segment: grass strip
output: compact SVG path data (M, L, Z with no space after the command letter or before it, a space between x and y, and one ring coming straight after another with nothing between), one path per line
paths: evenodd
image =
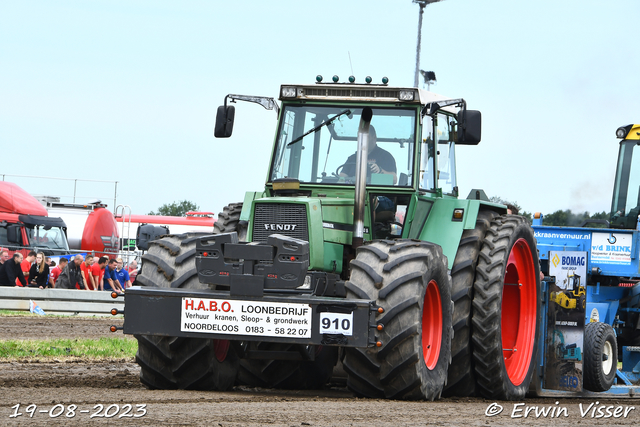
M39 340L0 340L0 360L5 359L15 359L36 357L37 358L54 358L75 357L99 359L108 358L133 358L137 350L137 340L122 338L100 338L98 339L61 339Z

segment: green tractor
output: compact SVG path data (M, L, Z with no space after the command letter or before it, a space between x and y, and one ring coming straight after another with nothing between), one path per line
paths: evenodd
M348 387L360 397L432 400L444 395L480 395L494 399L521 399L528 389L535 366L542 297L536 244L531 227L521 216L506 215L506 207L490 202L482 190L472 190L467 199L459 199L456 177L455 147L480 143L481 113L467 109L464 99L448 99L420 89L389 86L386 77L382 83L324 83L319 75L314 85L281 85L279 99L229 94L218 110L214 133L217 138L231 137L235 116L234 101L254 102L277 113L278 124L264 190L246 193L242 203L229 204L219 216L212 235L170 235L151 242L135 287L127 289L124 333L136 335L142 382L151 389L227 389L235 384L284 388L320 388L330 380L336 366L343 368Z

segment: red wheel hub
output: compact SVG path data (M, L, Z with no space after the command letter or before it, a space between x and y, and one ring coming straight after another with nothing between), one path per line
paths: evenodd
M434 369L438 362L442 340L442 327L443 323L442 318L443 317L440 293L436 280L431 280L428 285L425 294L422 317L422 345L424 361L429 370Z
M509 256L505 272L501 311L501 331L503 355L507 374L511 382L516 386L522 384L526 377L531 363L535 341L537 312L537 279L535 275L535 268L529 245L524 239L519 239L515 243Z
M230 344L230 340L213 340L214 342L214 352L216 359L220 362L224 362L225 358L226 359Z

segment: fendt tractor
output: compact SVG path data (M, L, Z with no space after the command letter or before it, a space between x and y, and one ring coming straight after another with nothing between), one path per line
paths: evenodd
M490 203L483 190L473 190L466 199L458 199L454 147L480 143L481 113L467 109L464 99L448 99L417 88L390 87L385 77L380 84L357 84L352 76L347 83L325 83L319 75L313 85L281 85L279 99L229 94L217 112L215 137L231 137L235 116L234 101L255 102L277 114L278 124L264 190L246 193L243 203L229 204L219 216L213 235L170 235L151 242L135 287L126 290L124 332L137 337L141 381L151 389L227 389L235 384L284 388L320 388L329 381L336 366L343 367L348 387L359 396L432 400L442 395L479 395L500 399L521 399L528 390L536 362L541 306L539 266L533 230L522 217L506 214L506 206Z
M587 220L577 227L543 226L543 215L536 214L533 222L543 271L546 278L543 284L543 294L550 304L544 303L541 336L562 337L581 349L582 359L567 360L563 340L549 338L539 346L539 366L534 383L537 396L596 396L595 391L614 397L640 397L640 147L640 124L619 127L615 135L621 140L614 184L610 220ZM594 228L595 223L603 228Z

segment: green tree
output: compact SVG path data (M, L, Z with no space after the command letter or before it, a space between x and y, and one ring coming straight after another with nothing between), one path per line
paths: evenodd
M544 215L543 221L543 225L554 226L572 226L576 227L581 225L586 220L592 219L595 220L609 219L609 214L604 211L590 215L589 212L578 213L574 213L570 210L558 210L552 213ZM606 224L588 223L586 226L590 228L605 228Z
M186 213L192 211L197 211L200 209L199 206L190 201L184 200L179 202L174 202L170 204L164 204L158 208L157 212L150 211L148 215L178 216L186 216Z

